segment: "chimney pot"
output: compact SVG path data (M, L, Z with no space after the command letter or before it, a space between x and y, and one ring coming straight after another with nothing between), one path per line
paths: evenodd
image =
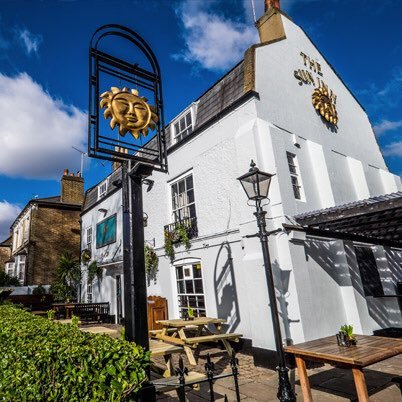
M265 0L265 12L272 8L280 9L280 0Z
M64 175L68 175L69 171L68 169L64 169Z

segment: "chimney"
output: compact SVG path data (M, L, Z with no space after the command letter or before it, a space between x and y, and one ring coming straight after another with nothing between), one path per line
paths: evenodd
M269 43L276 42L281 40L286 39L286 36L282 19L282 14L280 10L280 0L265 0L265 12L263 16L256 22L256 26L258 30L261 43Z
M128 154L128 149L123 147L116 146L114 147L116 152ZM112 164L112 171L114 171L118 169L121 165L121 163L119 162L114 161Z
M280 0L265 0L265 14L269 9L273 8L277 8L276 9L280 10Z
M79 205L82 205L84 200L84 182L83 178L79 176L75 176L73 172L69 175L68 169L65 169L63 175L61 179L61 202L64 203Z

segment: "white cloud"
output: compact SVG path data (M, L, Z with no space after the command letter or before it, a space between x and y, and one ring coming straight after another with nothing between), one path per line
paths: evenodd
M20 212L21 208L16 205L8 203L8 202L4 200L0 202L0 242L5 240L9 236L10 232L10 227L13 222Z
M393 142L388 144L383 147L383 152L384 156L393 156L402 157L402 141L398 141L400 142Z
M245 50L253 43L258 43L258 37L256 29L251 24L247 24L230 20L222 16L213 13L210 9L214 2L193 2L188 0L179 7L177 13L182 22L184 28L185 50L181 53L173 56L177 59L181 59L189 63L193 63L206 69L218 71L221 71L231 67L242 58Z
M79 169L80 157L79 153L73 150L71 146L83 147L87 128L86 115L75 107L65 104L61 101L53 98L27 74L23 73L15 77L10 77L0 74L0 174L14 177L35 178L46 179L59 177L64 168Z
M25 29L18 31L18 35L21 42L25 49L27 54L29 55L32 53L37 53L38 51L39 46L43 39L41 35L32 33L26 29Z
M379 136L385 133L386 132L394 130L399 128L402 127L402 120L396 121L395 121L384 120L379 123L373 126L373 129L376 135Z

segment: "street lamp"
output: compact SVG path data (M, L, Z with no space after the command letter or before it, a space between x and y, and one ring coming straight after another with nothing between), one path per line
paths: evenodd
M266 213L261 206L261 201L268 198L268 194L271 180L274 175L259 171L252 159L249 172L243 175L238 178L246 193L249 200L255 201L256 209L255 214L259 231L255 236L260 238L262 250L268 290L271 310L271 315L273 326L278 362L277 370L279 377L279 384L277 396L281 402L295 402L296 398L289 380L288 371L286 365L282 342L281 332L278 313L273 276L268 247L268 238L269 234L266 230L266 221L265 217Z

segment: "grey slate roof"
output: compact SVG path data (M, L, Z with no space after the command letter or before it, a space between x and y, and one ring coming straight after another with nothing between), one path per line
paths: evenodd
M353 202L341 205L319 210L308 212L294 216L297 222L301 223L306 222L314 218L316 219L325 218L335 214L340 218L348 211L361 209L361 212L367 213L371 209L378 208L386 202L387 207L391 207L396 202L402 202L402 191L397 192L373 197L366 199Z
M121 187L122 170L120 166L119 168L112 172L108 177L108 184L106 194L104 197L106 197L117 189ZM83 211L84 212L93 207L98 201L98 185L104 181L103 179L102 181L86 191L85 196L84 202Z

